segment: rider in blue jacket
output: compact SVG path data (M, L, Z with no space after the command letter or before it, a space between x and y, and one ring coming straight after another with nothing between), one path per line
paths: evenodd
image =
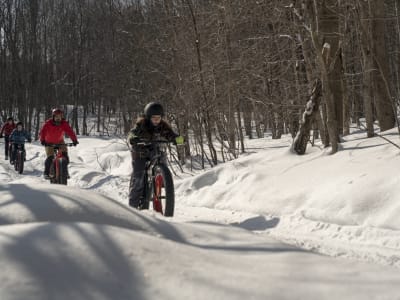
M22 148L25 153L25 149L24 147L25 141L31 142L31 137L30 133L25 130L22 122L17 122L16 127L12 132L10 136L10 141L12 145L11 147L12 147L10 155L10 163L13 164L15 159L17 150L17 146L18 144L22 144Z

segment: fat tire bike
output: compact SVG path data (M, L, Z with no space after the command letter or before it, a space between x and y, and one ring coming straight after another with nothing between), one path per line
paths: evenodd
M22 174L24 169L24 164L26 153L24 145L26 143L20 143L10 142L9 151L10 163L12 162L11 158L13 158L14 169L20 174ZM13 157L14 150L13 147L16 147L15 157Z
M73 143L61 143L59 144L45 144L45 146L49 147L53 147L54 151L54 157L51 163L49 171L50 183L54 184L58 184L67 185L68 177L68 159L60 149L61 147L66 146L68 147L75 146Z
M158 140L157 141L147 142L141 142L137 144L145 149L144 154L148 160L145 166L144 188L143 195L141 198L139 208L142 209L149 209L151 201L152 203L152 207L154 211L158 212L167 217L171 217L174 215L175 197L173 178L171 172L166 163L166 153L168 141Z

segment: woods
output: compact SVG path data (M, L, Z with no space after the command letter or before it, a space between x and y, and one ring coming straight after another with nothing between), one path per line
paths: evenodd
M337 151L341 135L349 134L350 123L362 124L367 130L366 135L373 136L375 123L382 131L396 126L400 92L399 72L400 34L399 2L395 0L250 0L95 0L0 0L0 113L3 120L12 115L25 123L36 137L40 126L53 106L61 106L77 133L82 135L103 134L124 135L149 101L159 101L165 106L169 119L186 139L186 154L199 157L201 161L216 165L220 161L234 158L246 150L243 137L262 138L267 130L274 139L289 132L294 138L298 132L302 116L316 79L322 80L321 102L310 126L327 147L331 144L333 153Z

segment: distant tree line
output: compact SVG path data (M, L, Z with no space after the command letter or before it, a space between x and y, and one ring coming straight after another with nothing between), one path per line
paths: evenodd
M351 122L365 127L368 136L374 136L373 125L377 124L383 131L396 126L400 92L399 64L400 52L400 31L399 2L394 0L148 0L0 0L0 113L3 120L11 114L24 121L27 127L37 135L41 122L50 115L50 109L56 105L67 109L66 115L78 134L88 135L92 132L107 132L111 120L118 120L116 133L125 134L148 101L161 101L168 113L168 118L186 138L186 153L197 156L215 166L220 160L230 159L245 151L244 136L262 138L266 130L272 133L272 138L280 138L283 133L290 133L294 137L298 131L304 108L316 78L322 81L322 99L312 119L312 128L326 146L331 145L333 152L337 151L340 135L348 135ZM88 117L96 117L95 128L90 128Z

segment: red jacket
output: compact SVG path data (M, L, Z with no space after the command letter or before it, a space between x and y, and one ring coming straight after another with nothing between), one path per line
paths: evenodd
M0 135L4 135L3 134L6 136L9 136L16 127L15 123L10 124L7 122L2 126L1 130Z
M61 120L60 124L56 125L53 119L48 119L43 126L40 132L40 141L43 141L49 144L54 144L63 143L64 141L64 134L68 135L72 141L77 141L77 138L74 132L67 121L65 120Z

